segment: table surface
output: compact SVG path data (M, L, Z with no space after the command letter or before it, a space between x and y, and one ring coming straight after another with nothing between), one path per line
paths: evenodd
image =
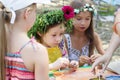
M56 78L56 80L88 80L92 78L93 78L97 77L91 73L91 66L87 67L82 67L78 68L78 70L74 72L70 73L65 73L61 75L55 76ZM102 75L105 79L106 76L115 75L116 75L116 74L109 71L104 71L106 72Z

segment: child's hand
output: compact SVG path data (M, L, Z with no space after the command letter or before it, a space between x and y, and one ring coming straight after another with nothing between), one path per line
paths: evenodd
M109 56L110 58L109 54L105 55L104 55L96 59L94 63L93 62L91 72L94 74L96 74L96 66L98 69L102 69L101 72L102 74L104 72L107 66L108 62L107 63ZM106 66L102 67L102 65L103 64Z
M79 66L79 65L78 61L72 60L70 63L70 68L78 68Z
M80 62L86 64L84 63L88 63L89 65L90 61L90 57L82 55L80 57Z
M70 62L69 63L69 59L64 57L65 58L60 59L63 61L61 62L62 66L60 67L64 68L68 67Z
M56 69L57 70L61 68L62 67L63 68L64 66L64 68L68 66L69 66L69 60L66 58L60 58L58 59L53 63L52 64L53 69Z
M90 58L92 63L99 57L102 55L99 54L93 54L93 56L92 54Z
M79 65L78 61L72 60L70 63L70 71L74 72L75 71L76 71L79 66Z

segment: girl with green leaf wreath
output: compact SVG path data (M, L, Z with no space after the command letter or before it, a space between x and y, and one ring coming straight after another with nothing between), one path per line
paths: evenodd
M55 10L49 11L43 14L39 14L37 15L37 19L34 25L30 31L28 33L29 36L34 36L37 41L47 47L48 51L49 61L50 65L49 63L49 70L57 70L61 68L69 66L69 59L65 57L67 57L67 50L65 46L67 46L62 42L64 41L62 41L65 30L68 26L69 29L70 25L72 28L72 22L71 18L74 17L74 11L72 7L68 6L64 6L63 8L62 6L62 10Z
M104 54L104 50L102 48L102 44L100 39L97 33L95 31L94 33L93 24L93 17L95 13L96 15L96 10L94 6L95 5L92 5L86 2L83 1L85 0L79 1L81 0L75 0L71 2L71 5L74 9L75 17L74 15L73 22L73 28L70 30L72 30L69 34L65 34L65 41L67 42L68 54L69 52L70 65L75 65L79 64L79 66L83 66L83 65L85 66L89 64L92 64L96 58L97 58L101 55L97 54L94 54L94 50L95 46L97 50L100 54Z

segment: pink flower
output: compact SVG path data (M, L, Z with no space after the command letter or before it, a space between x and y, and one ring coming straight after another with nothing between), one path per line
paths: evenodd
M74 9L70 6L64 6L63 5L62 10L64 14L64 18L67 20L69 20L69 19L74 17L75 13L74 15Z

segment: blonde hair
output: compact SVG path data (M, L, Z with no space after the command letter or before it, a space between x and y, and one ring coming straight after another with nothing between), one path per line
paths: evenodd
M1 8L0 15L0 78L1 80L5 80L5 68L6 64L5 57L5 53L7 53L7 44L6 35L4 21L4 14L3 16L4 12L5 11L2 11L4 7L1 2L0 5L0 10Z
M6 54L7 54L9 49L7 44L7 40L6 29L8 27L5 27L5 23L10 23L11 16L11 12L7 12L5 9L4 5L0 2L0 80L7 80L5 79L6 71L6 67L7 63L5 59ZM22 9L17 11L16 10L16 15L19 15L21 10L24 10ZM27 6L33 8L33 6L29 5L31 6Z

